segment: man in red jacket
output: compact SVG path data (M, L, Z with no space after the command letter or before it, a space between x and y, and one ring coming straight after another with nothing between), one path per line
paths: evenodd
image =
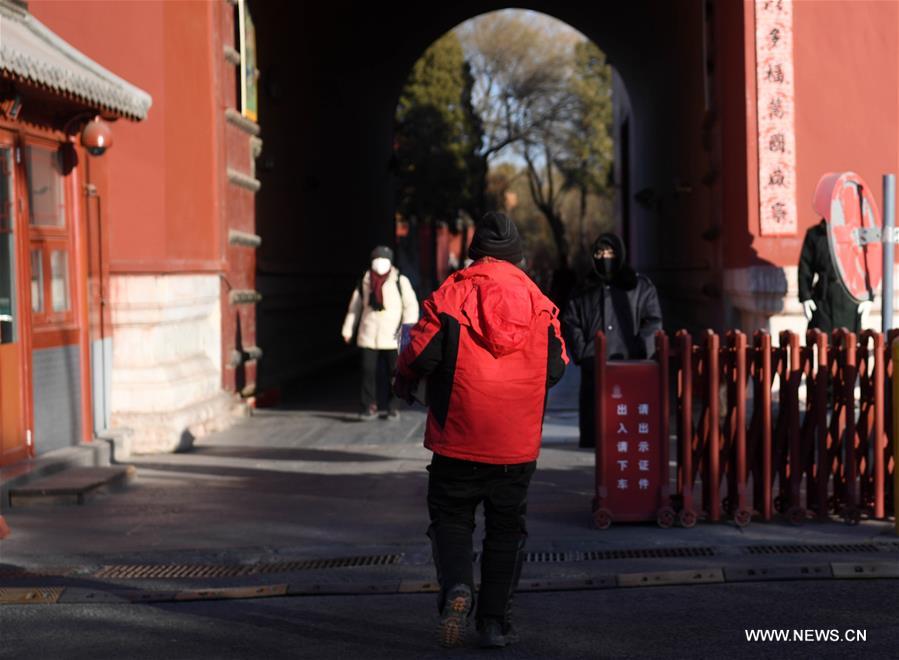
M461 644L473 600L472 536L476 506L483 501L486 529L481 562L481 583L476 616L482 647L501 647L518 639L510 620L510 601L519 579L527 533L525 517L528 488L539 452L547 390L561 379L567 359L555 307L518 266L523 258L520 236L513 222L501 213L490 213L479 223L468 252L475 262L452 275L425 302L423 316L411 332L410 343L398 358L395 392L407 401L418 379L427 378L428 414L424 445L434 453L429 469L428 505L431 524L428 530L441 590L438 604L441 612L440 641L445 647Z

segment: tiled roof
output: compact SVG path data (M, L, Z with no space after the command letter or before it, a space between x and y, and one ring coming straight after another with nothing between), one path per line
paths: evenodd
M22 80L67 96L74 97L84 103L133 119L145 119L152 102L150 95L104 68L70 45L22 8L0 0L0 70L5 77Z

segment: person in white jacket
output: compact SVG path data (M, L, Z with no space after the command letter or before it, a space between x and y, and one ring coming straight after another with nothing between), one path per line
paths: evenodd
M393 395L389 380L395 370L401 329L404 324L416 324L419 316L419 307L415 292L408 279L393 266L393 251L387 246L378 246L372 251L370 268L363 275L353 292L342 328L342 337L348 345L356 332L356 343L362 350L361 419L368 420L378 417L377 391L379 363L385 363L387 379L384 384L388 395L387 410L382 413L383 418L398 419L397 401Z

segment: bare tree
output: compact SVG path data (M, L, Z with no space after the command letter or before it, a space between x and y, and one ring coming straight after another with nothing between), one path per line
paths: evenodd
M568 75L572 68L573 37L570 33L559 39L547 39L547 32L554 32L553 19L528 12L508 10L479 16L463 26L460 35L474 79L472 98L485 129L484 155L489 158L524 138L547 121L553 112L552 99L566 93Z
M578 164L587 168L589 161L582 155L583 147L576 134L583 130L584 106L582 88L574 79L579 73L577 53L585 37L550 17L519 10L506 10L479 16L460 27L458 32L474 77L472 102L481 120L484 134L481 152L485 164L509 154L524 162L531 196L536 207L548 222L557 250L560 269L567 270L570 262L570 252L561 205L563 194L585 180L576 172Z

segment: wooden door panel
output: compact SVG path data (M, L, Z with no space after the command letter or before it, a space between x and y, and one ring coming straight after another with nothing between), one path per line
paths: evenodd
M27 456L26 432L24 420L24 406L21 382L21 353L19 344L0 344L0 464L9 464L22 459Z

